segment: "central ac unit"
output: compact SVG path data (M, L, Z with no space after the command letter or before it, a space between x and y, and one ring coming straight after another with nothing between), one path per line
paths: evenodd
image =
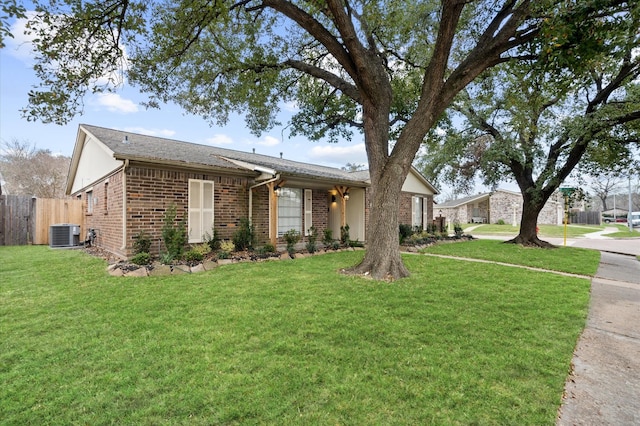
M50 226L49 235L49 243L50 247L72 247L80 245L79 237L80 235L80 225L70 224L58 224Z

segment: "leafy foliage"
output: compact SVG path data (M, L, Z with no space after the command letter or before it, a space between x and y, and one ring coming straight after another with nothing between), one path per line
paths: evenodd
M398 223L395 213L398 209L398 192L426 135L435 133L436 124L458 93L484 71L507 61L546 55L547 64L560 64L549 71L555 74L569 54L583 60L582 53L599 40L598 33L588 38L584 33L594 19L619 13L619 0L604 0L567 3L559 1L435 2L368 2L356 1L296 2L288 0L225 2L154 2L115 0L107 2L71 0L51 2L35 1L39 14L29 22L38 55L35 70L42 84L29 93L29 105L23 112L27 119L65 123L82 110L84 93L111 91L126 79L149 95L147 106L157 107L173 101L187 111L213 123L224 124L232 111L244 114L247 125L256 135L278 124L277 115L283 101L299 106L289 126L292 135L303 134L311 139L348 140L355 133L364 133L372 187L389 189L390 193L373 192L371 224L380 230L369 237L376 247L394 247ZM376 278L408 276L397 246L385 251L368 251L361 263L350 272L369 273Z
M169 255L173 259L181 259L187 242L187 235L186 224L184 218L177 220L177 208L175 204L171 204L166 210L163 219L162 236L164 244Z
M138 233L134 238L133 248L134 250L134 254L145 253L149 253L152 244L150 236L143 230Z
M254 227L247 218L241 218L239 228L234 232L232 240L236 251L243 251L252 248L255 243L255 236Z
M295 245L300 241L301 237L300 233L294 229L290 229L290 230L284 233L283 237L286 243L286 248L289 255L293 255L295 251Z
M151 257L149 253L147 252L138 252L138 253L131 257L130 262L137 265L146 265L150 263L151 261Z

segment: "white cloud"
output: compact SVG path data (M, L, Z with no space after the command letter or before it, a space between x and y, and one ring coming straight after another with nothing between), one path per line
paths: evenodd
M217 134L213 136L213 137L205 139L205 143L211 145L217 146L228 145L233 144L233 139L227 135L223 134Z
M26 18L17 19L10 28L10 31L13 36L13 38L8 37L4 40L6 44L6 51L11 55L17 58L26 64L31 66L34 63L35 53L32 46L32 42L36 35L29 35L25 34L27 21L36 15L36 12L32 11L28 11L26 14Z
M345 146L338 144L315 146L311 150L309 156L313 161L322 162L326 162L341 165L346 165L347 163L368 165L368 162L364 143L360 143L358 144Z
M280 140L274 137L270 136L264 136L262 139L256 142L256 145L271 147L275 146L280 144Z
M138 105L131 100L122 98L119 94L113 93L98 93L95 100L91 103L99 107L106 107L107 110L111 112L128 113L133 113L138 112Z
M127 127L122 130L129 132L152 136L169 138L175 135L176 131L167 129L151 129L140 127Z

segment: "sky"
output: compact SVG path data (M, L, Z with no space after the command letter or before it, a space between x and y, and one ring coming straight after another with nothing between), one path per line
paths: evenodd
M232 116L225 126L212 126L200 117L186 114L176 105L165 105L160 109L147 109L140 104L147 98L134 87L126 86L111 94L86 95L84 112L65 125L45 124L38 122L29 122L21 116L20 109L27 107L29 90L38 82L32 67L33 63L29 41L22 33L24 21L15 21L11 29L15 38L6 38L6 47L0 50L0 141L5 142L16 140L23 142L27 141L39 149L49 149L53 154L72 155L79 124L87 124L155 136L243 151L275 156L297 161L334 167L343 167L348 163L366 165L367 161L363 136L355 134L351 142L343 141L338 143L312 142L303 137L290 138L288 132L284 127L276 128L257 137L248 130L241 115ZM293 112L290 107L282 106L280 120L286 125Z

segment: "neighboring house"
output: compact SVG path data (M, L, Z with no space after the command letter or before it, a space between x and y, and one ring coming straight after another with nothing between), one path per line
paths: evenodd
M479 194L437 204L434 210L434 218L440 216L446 217L448 223L458 222L463 223L497 223L501 221L508 224L519 225L521 219L523 198L520 193L501 189L498 189L492 192ZM563 203L561 197L555 193L544 206L538 217L538 224L562 224L563 212Z
M152 253L157 254L164 249L161 245L161 230L166 210L173 204L177 207L178 217L186 219L189 243L203 243L203 236L215 229L221 238L230 239L243 217L251 220L259 243L283 244L282 235L292 228L306 236L311 225L317 229L321 239L325 229L332 229L334 239L340 238L340 227L349 224L351 239L365 242L368 231L367 224L371 205L369 175L367 171L349 172L339 169L309 164L268 156L142 135L88 125L80 125L72 158L66 193L86 202L85 233L93 228L97 235L95 244L119 256L131 256L134 237L144 230L153 240ZM438 191L413 167L403 186L400 201L399 222L425 227L433 215L433 197Z

